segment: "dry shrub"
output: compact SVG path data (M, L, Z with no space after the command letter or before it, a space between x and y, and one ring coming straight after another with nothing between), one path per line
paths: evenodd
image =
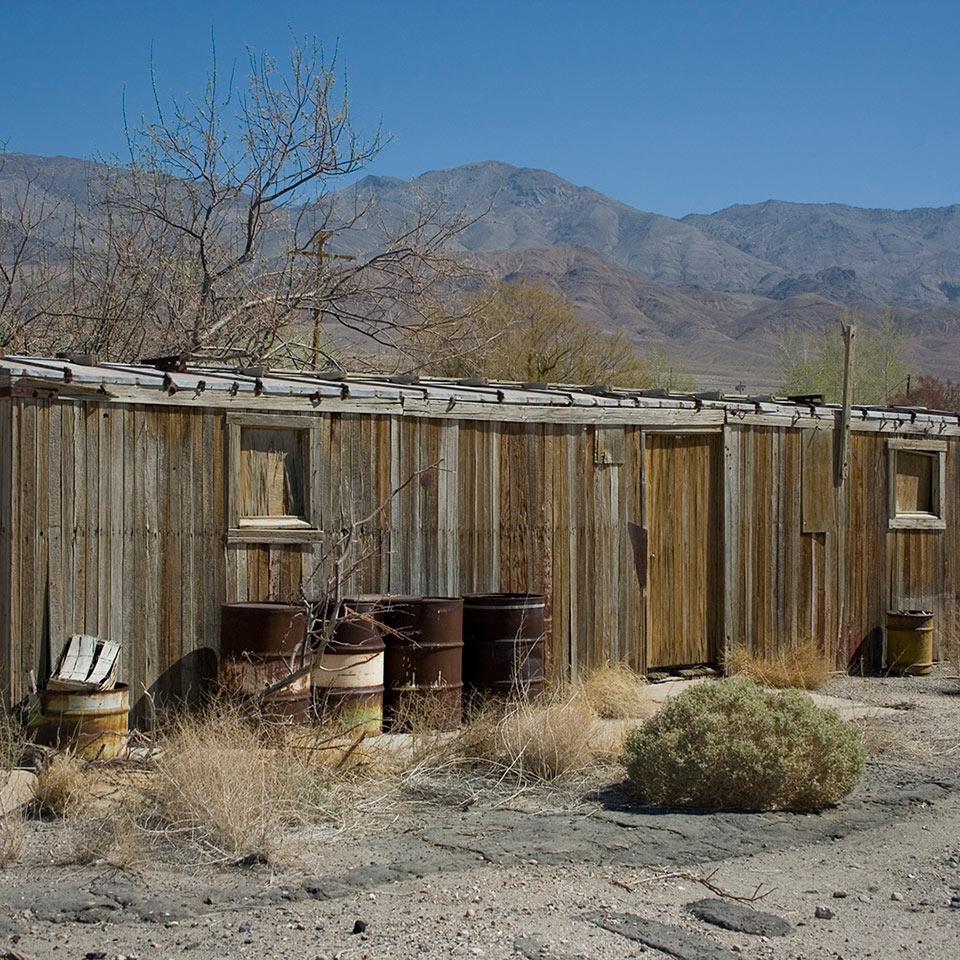
M150 837L191 846L207 859L267 861L277 859L286 830L303 823L314 813L319 800L318 785L301 752L266 742L263 730L227 710L216 710L200 718L182 717L162 739L155 771L148 788L143 820Z
M778 653L774 658L754 657L743 648L735 649L726 660L727 669L731 674L743 677L764 686L779 689L793 688L815 690L822 686L833 671L833 663L814 640L803 640Z
M125 797L122 802L113 804L107 812L75 822L72 834L73 856L78 863L106 862L119 869L126 869L149 860L148 838L141 826L144 802L142 797Z
M560 694L537 701L511 701L504 705L488 704L478 710L461 732L458 745L466 758L491 764L500 774L521 779L554 780L583 773L595 764L595 750L601 741L598 717L586 699L580 695L565 697Z
M609 663L593 671L583 684L583 697L601 719L614 719L647 718L657 711L657 705L648 694L646 681L624 663Z
M19 809L0 816L0 868L4 868L19 859L26 843L26 827L23 815Z
M768 691L743 678L695 685L665 705L661 712L628 736L624 757L630 783L641 801L661 805L724 810L817 810L832 804L848 794L862 777L866 753L855 728L845 723L836 712L818 708L807 695L798 690Z
M52 758L38 773L34 787L34 804L37 814L67 819L76 817L88 810L93 800L92 779L83 761L71 754L61 754Z
M960 605L955 602L947 602L945 606L943 617L943 625L940 631L941 659L945 662L952 675L949 679L960 680Z
M22 726L16 718L4 712L0 712L0 769L7 770L17 767L22 763L28 744L28 739Z

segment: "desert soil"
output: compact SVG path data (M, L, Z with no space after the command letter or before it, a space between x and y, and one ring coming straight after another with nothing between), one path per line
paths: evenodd
M298 850L288 865L198 867L182 856L123 871L105 862L82 866L70 862L69 827L56 822L31 821L29 844L20 862L0 874L0 932L4 949L26 958L159 958L186 957L367 958L526 957L547 960L672 956L687 960L734 958L904 958L956 960L960 947L960 685L938 674L923 679L840 678L824 688L831 695L898 709L896 715L865 721L874 750L864 780L851 797L823 814L700 814L635 807L617 781L592 791L480 798L474 803L439 799L389 800L380 816L340 831L314 829L292 838ZM764 895L746 909L771 914L750 933L723 928L694 916L686 909L692 902L718 897L696 879L708 877L725 893Z

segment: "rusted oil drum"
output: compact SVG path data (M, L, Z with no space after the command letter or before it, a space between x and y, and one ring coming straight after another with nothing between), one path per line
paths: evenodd
M333 636L314 656L312 679L314 713L319 722L334 721L354 730L373 734L381 732L383 717L384 672L384 645L379 624L379 603L374 599L344 599Z
M402 729L411 725L414 720L445 730L459 727L462 715L463 602L460 598L438 597L383 598L381 619L384 624L385 661L384 666L384 718L387 729Z
M222 692L251 702L266 688L309 664L306 635L306 612L303 606L283 603L262 602L225 604L222 608L219 679ZM264 697L261 706L264 717L273 720L292 722L307 722L310 718L310 673L306 672L291 683Z
M886 649L887 669L894 674L916 676L930 674L933 666L933 614L925 611L891 611L886 614Z
M98 691L43 690L40 695L41 711L35 733L38 743L72 751L86 759L110 759L117 756L125 744L128 732L129 694L127 684L116 684L113 689Z
M466 596L464 600L464 681L467 692L473 695L532 699L542 695L545 681L545 597L539 594L519 593L489 593Z

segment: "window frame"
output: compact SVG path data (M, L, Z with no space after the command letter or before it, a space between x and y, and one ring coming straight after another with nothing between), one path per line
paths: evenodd
M228 413L226 422L227 444L226 471L227 543L305 543L318 540L321 536L320 514L316 480L318 461L319 424L318 418L306 416L236 413ZM271 517L255 518L241 517L239 510L239 487L242 452L242 433L243 429L272 430L296 430L304 433L303 454L305 518L284 518L281 522L271 523Z
M945 498L946 483L945 476L946 441L903 439L890 439L887 446L888 466L888 515L889 529L912 530L942 530L946 529ZM937 511L929 513L897 513L896 497L897 456L899 451L927 455L936 459L932 473L932 499Z

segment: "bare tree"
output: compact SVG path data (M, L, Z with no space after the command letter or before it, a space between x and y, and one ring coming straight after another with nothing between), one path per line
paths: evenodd
M249 77L242 91L231 80L222 86L215 63L201 99L165 105L154 87L154 115L128 131L129 164L105 168L100 185L100 217L75 227L68 308L61 311L83 334L86 346L114 353L143 349L193 353L206 350L313 365L332 359L324 346L333 330L375 348L401 346L405 330L451 319L438 305L449 298L449 281L465 269L447 252L450 239L467 224L465 218L444 218L441 202L425 203L406 222L389 224L356 190L349 201L331 189L365 167L384 146L380 132L365 140L353 129L347 92L338 95L335 63L328 63L316 44L295 45L284 70L266 55L249 54ZM379 240L371 249L347 250L339 240L361 223L366 238L379 227Z
M56 231L61 205L49 198L38 183L36 174L26 174L22 179L15 176L6 178L0 193L0 351L13 352L22 349L33 340L42 323L51 293L55 286L56 266L51 260L51 230ZM0 174L8 160L0 151Z

